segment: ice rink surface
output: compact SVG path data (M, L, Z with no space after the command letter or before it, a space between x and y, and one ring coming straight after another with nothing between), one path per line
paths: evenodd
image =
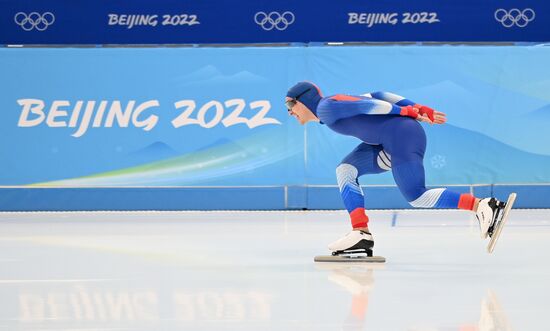
M370 226L375 238L375 255L385 256L388 262L384 265L328 264L313 263L313 256L328 253L325 245L344 235L351 228L345 211L275 212L33 213L0 213L0 330L431 330L549 330L550 323L550 210L513 210L493 255L486 254L486 241L480 240L474 216L466 212L443 210L415 210L411 211L370 211Z

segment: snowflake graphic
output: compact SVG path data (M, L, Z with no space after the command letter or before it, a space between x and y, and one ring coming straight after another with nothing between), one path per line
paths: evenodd
M438 154L436 154L430 159L432 167L438 169L440 169L446 166L446 160L445 156Z

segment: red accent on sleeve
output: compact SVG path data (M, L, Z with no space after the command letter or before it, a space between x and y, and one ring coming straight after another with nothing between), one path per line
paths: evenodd
M364 208L355 208L350 214L351 222L354 229L356 228L365 227L368 225L369 220L368 216L367 216Z
M415 112L417 111L414 111L412 106L403 106L405 107L401 107L400 114L402 116L407 116L415 119L418 117L418 113Z
M338 95L331 96L330 99L338 101L358 101L363 99L357 97L346 95L340 94L336 94Z
M459 199L458 208L461 209L469 210L473 210L473 209L475 202L475 198L473 195L469 194L461 194Z

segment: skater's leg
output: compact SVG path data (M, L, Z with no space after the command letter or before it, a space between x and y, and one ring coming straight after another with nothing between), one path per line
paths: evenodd
M381 146L363 143L358 146L348 155L343 160L336 170L337 179L342 199L350 215L353 229L359 229L368 228L368 218L365 212L364 205L364 195L358 181L359 177L365 174L372 174L381 173L389 170L391 166L390 156L385 153Z
M394 162L399 164L393 166L392 171L395 180L402 194L413 207L420 208L440 208L451 209L456 208L474 211L476 199L473 195L466 193L460 193L444 188L426 189L425 184L425 175L421 157L417 155L409 155L403 163L401 157L396 155L394 158Z
M475 197L470 194L461 194L445 188L439 188L427 190L425 186L425 173L423 165L423 159L426 147L426 136L421 126L416 122L411 120L397 121L389 132L388 137L384 143L384 147L392 154L392 173L397 184L402 194L413 207L424 208L457 208L469 210L474 210L476 201ZM398 136L391 132L400 132Z
M395 181L403 195L412 206L420 208L455 208L474 211L478 220L482 239L492 234L493 227L506 207L506 203L499 201L494 198L479 199L470 194L463 194L444 188L439 188L427 190L425 186L425 174L423 164L423 160L426 144L425 134L419 125L412 120L398 128L400 133L408 139L390 139L383 145L392 155L392 171Z
M343 160L336 170L337 178L339 187L343 201L350 215L352 226L354 231L349 232L346 236L330 244L329 249L335 254L339 254L343 252L349 252L362 253L371 256L374 243L373 238L368 228L368 217L365 212L364 205L364 195L357 179L362 175L367 174L374 174L388 171L391 167L391 160L381 146L363 143L358 146L347 156Z
M412 206L422 208L455 208L469 210L475 212L479 223L481 237L484 239L492 235L495 223L500 219L506 207L506 203L493 198L479 199L470 194L461 194L445 188L441 188L426 190L424 183L424 176L422 163L418 160L414 161L409 160L393 168L394 177L401 191Z

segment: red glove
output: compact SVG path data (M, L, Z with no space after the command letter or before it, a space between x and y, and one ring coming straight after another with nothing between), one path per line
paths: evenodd
M411 105L407 106L401 107L400 115L403 116L407 116L415 119L419 116L418 112L415 111Z
M412 107L419 109L419 114L423 116L423 115L427 115L429 119L433 122L435 121L434 114L434 109L430 108L431 107L420 105L421 104L416 104Z

